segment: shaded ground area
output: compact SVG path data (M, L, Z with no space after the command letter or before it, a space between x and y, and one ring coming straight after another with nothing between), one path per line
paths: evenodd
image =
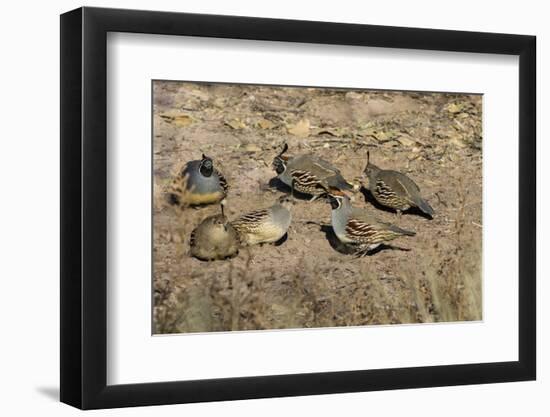
M192 332L471 320L481 320L482 172L481 96L301 88L217 85L173 82L154 82L154 333ZM336 165L348 180L359 176L365 166L367 149L373 162L383 168L400 170L415 180L436 212L435 219L429 220L413 212L400 217L373 204L368 192L356 194L353 205L370 209L381 219L418 232L415 237L396 240L393 248L384 248L368 257L357 259L347 253L334 237L330 224L330 207L326 202L300 200L295 204L288 239L279 245L256 246L243 250L235 259L206 263L190 257L188 241L191 230L205 217L220 211L216 206L181 210L167 205L163 196L166 185L186 161L200 158L202 152L213 158L231 186L225 213L232 219L244 212L271 205L282 192L275 185L271 161L285 142L289 143L289 154L312 152Z

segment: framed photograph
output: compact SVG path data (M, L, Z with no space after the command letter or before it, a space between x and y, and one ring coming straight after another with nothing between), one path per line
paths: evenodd
M535 37L530 36L241 17L92 8L81 8L61 15L61 401L85 409L534 380L536 375Z

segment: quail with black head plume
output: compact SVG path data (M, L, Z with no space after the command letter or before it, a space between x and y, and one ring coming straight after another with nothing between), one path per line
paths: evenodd
M384 170L371 163L370 158L370 153L367 151L367 164L362 174L368 178L368 189L376 200L376 201L382 205L396 210L398 215L412 207L417 207L424 213L433 218L434 214L434 210L422 196L418 185L406 175L394 170Z
M289 146L285 143L282 150L274 159L272 165L277 174L277 178L290 187L293 193L296 190L301 193L311 195L311 201L323 196L327 187L333 187L342 190L357 191L360 187L349 182L344 178L339 170L326 161L314 155L308 154L298 155L293 157L285 155Z
M338 189L330 188L327 193L328 199L332 209L331 216L331 223L335 234L341 242L354 248L355 256L363 256L375 249L380 245L391 241L402 236L415 236L415 232L402 229L394 225L379 220L363 209L352 207L349 197Z
M222 202L227 195L229 187L225 178L221 172L215 168L212 158L203 154L201 160L194 160L188 162L177 176L172 180L167 195L169 203L182 206L197 206L217 203Z

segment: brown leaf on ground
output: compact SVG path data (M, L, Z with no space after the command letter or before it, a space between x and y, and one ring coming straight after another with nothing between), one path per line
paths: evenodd
M454 114L462 112L464 106L459 103L450 103L446 108L447 111Z
M255 144L251 143L244 145L244 150L247 152L253 153L254 152L259 152L263 149L262 148Z
M225 121L225 125L229 126L230 127L235 130L238 130L243 129L247 127L245 123L239 119L237 118L227 121Z
M409 147L415 145L417 142L407 135L403 135L396 138L396 139L401 145Z
M186 114L173 112L164 113L160 114L161 118L168 123L171 123L179 127L185 127L189 125L194 122L194 119L190 116Z
M265 130L272 129L276 126L274 123L269 120L265 119L262 119L257 122L258 127Z
M309 136L310 125L310 121L307 119L303 119L299 121L296 124L287 126L287 132L295 136L301 137L305 137Z

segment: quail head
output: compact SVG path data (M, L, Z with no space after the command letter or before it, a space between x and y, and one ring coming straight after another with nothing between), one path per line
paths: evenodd
M291 222L292 217L291 212L292 200L287 196L281 196L275 204L268 208L253 211L240 216L235 220L231 222L232 226L236 229L239 234L240 240L243 245L252 245L262 243L273 243L278 241L286 234Z
M402 229L394 225L380 221L371 215L364 209L356 208L352 207L349 197L344 193L337 189L330 189L328 195L328 200L332 208L331 217L331 223L335 234L341 242L353 248L356 255L361 256L367 255L371 251L380 245L402 236L414 236L415 232Z
M323 196L327 187L333 187L342 190L356 191L361 187L347 181L338 169L334 167L328 162L314 155L309 154L299 155L292 157L284 155L288 151L288 146L285 142L283 149L274 159L272 165L277 174L277 178L290 187L291 187L292 193L296 190L301 193L311 195L311 201Z
M201 160L194 160L188 162L177 176L172 180L167 195L169 203L183 207L188 206L195 206L220 203L226 197L229 188L226 180L220 171L215 168L212 159L203 154Z
M213 260L230 258L238 254L239 244L239 240L237 232L229 222L223 213L223 206L221 206L222 210L221 214L210 216L204 219L192 232L190 238L190 249L191 255L201 260Z
M426 214L433 218L434 211L427 201L421 195L420 189L416 183L406 175L396 171L390 170L383 170L370 162L370 155L367 151L367 164L362 174L368 178L368 187L367 187L377 202L384 206L391 208L397 211L398 215L412 207L416 207Z

